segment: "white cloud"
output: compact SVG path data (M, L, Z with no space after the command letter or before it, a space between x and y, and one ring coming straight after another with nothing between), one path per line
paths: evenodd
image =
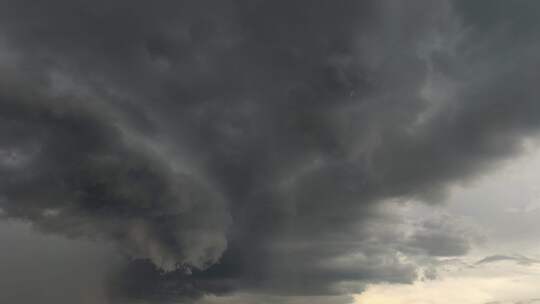
M408 208L402 209L403 215L409 218L424 218L437 212L473 224L472 230L481 231L486 237L486 242L476 243L474 249L464 258L441 261L437 266L437 275L435 280L419 280L412 284L376 284L368 286L365 292L355 297L357 304L485 304L532 303L540 297L540 265L536 263L521 263L516 259L503 259L484 264L474 264L485 257L494 255L513 256L528 255L531 260L538 259L538 236L533 231L540 227L537 220L540 203L540 189L538 182L540 174L540 148L534 142L526 142L524 146L524 154L507 162L495 171L467 184L454 187L446 205L440 208L410 204Z
M540 287L540 265L522 265L509 261L490 264L480 267L463 267L448 273L443 273L437 280L423 281L418 281L411 285L379 284L369 286L364 293L355 297L357 304L453 304L457 303L464 304L482 304L492 302L512 303L540 297L539 285Z

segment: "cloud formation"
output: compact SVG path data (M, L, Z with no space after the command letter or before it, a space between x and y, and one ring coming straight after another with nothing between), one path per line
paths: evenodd
M504 261L513 261L519 264L524 265L529 265L537 263L539 263L540 261L525 256L519 255L492 255L482 259L475 263L475 265L485 264Z
M294 296L338 296L363 290L365 284L375 282L412 282L417 272L407 256L451 256L464 254L469 248L467 237L437 223L427 223L413 231L394 231L402 222L384 211L382 201L412 199L440 203L448 185L477 175L520 149L521 140L539 128L538 48L520 28L523 24L503 23L500 11L479 19L477 9L461 2L439 1L264 1L96 1L92 2L59 0L42 3L4 0L0 2L0 206L3 217L25 219L42 231L73 237L96 239L111 242L135 260L110 280L110 292L116 299L133 298L159 302L202 298L206 294L222 295L237 292L294 300ZM509 36L516 38L511 46L506 44Z

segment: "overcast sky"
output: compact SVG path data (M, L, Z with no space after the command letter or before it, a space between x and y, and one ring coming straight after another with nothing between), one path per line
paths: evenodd
M410 1L378 0L209 0L175 1L0 0L0 257L0 302L20 304L129 304L133 303L242 304L428 304L540 304L540 220L540 146L539 142L540 120L540 2L532 0L414 0Z

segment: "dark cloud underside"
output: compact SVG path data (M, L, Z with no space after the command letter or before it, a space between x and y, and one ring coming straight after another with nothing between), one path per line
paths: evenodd
M529 12L523 20L515 20L533 2L519 1L506 13L505 3L428 1L154 1L0 1L0 205L2 217L25 219L42 231L72 237L112 242L119 250L135 260L108 280L108 292L115 300L138 299L159 302L197 300L208 294L248 293L243 300L298 303L298 296L315 296L321 301L347 301L346 294L360 291L367 282L409 282L415 278L415 267L402 256L451 256L464 254L469 248L466 237L443 225L427 222L411 234L394 229L402 223L380 209L382 200L411 198L437 204L447 185L474 176L519 150L521 139L535 133L540 123L538 43L532 39L537 29Z

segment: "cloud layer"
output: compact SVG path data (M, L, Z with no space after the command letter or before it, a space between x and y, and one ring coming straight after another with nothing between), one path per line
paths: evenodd
M416 276L414 257L456 256L468 252L468 238L441 220L410 226L382 208L408 198L433 203L440 203L448 185L474 176L494 166L501 159L519 151L521 140L539 128L538 45L529 39L534 31L524 18L519 22L502 22L515 15L511 12L486 11L467 2L427 1L398 2L392 1L154 1L50 1L46 3L0 0L0 205L2 217L26 219L43 232L109 242L135 260L110 280L110 292L116 299L133 298L160 301L198 299L208 294L220 295L236 292L295 300L294 296L320 296L321 301L359 291L372 282L411 282Z

